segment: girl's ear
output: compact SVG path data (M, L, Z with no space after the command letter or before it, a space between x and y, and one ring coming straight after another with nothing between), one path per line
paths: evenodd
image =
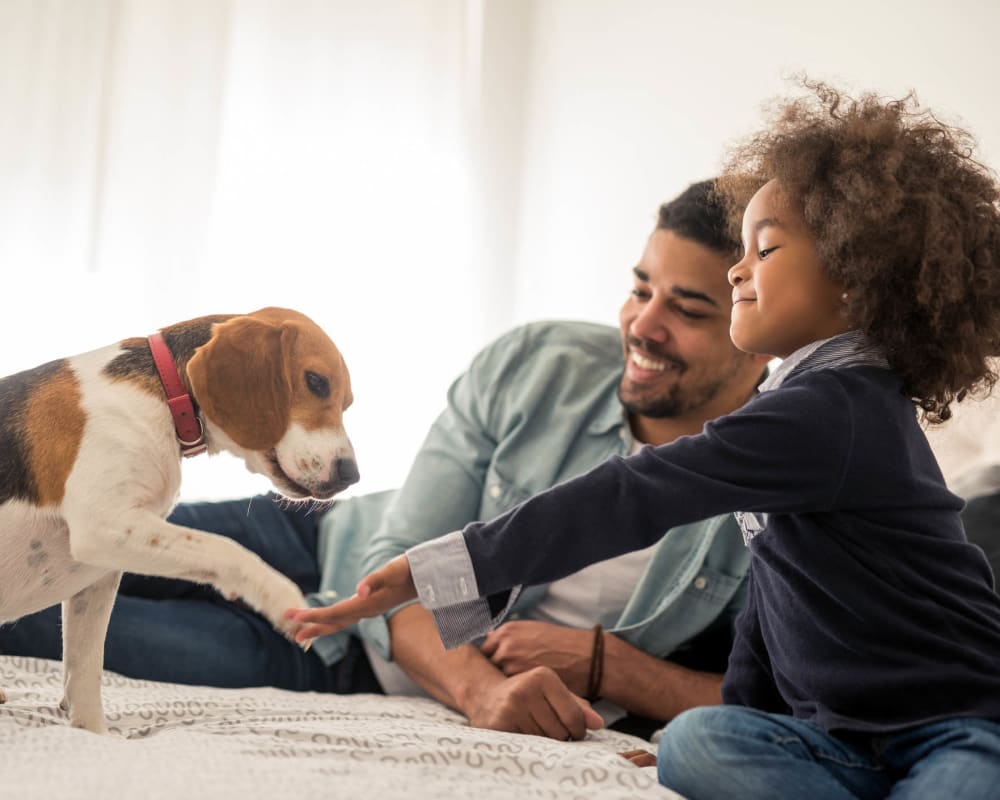
M850 293L846 290L843 290L840 295L840 311L842 316L847 317L850 311L851 299Z

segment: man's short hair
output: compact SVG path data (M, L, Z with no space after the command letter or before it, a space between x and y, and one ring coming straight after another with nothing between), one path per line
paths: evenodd
M732 238L729 230L727 208L721 199L715 194L715 180L706 180L692 184L674 199L660 205L657 228L668 230L727 256L735 255L739 249L739 243Z

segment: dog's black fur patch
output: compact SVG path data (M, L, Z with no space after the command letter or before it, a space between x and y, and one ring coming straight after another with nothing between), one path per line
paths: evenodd
M162 332L165 341L181 371L182 377L185 376L184 366L194 354L196 350L210 339L213 325L231 319L233 315L214 315L172 325L164 328ZM120 344L123 351L105 366L104 373L110 377L144 376L159 379L146 337L123 340Z

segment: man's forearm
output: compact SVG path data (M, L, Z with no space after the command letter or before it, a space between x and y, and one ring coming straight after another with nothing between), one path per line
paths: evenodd
M699 705L717 705L721 703L722 675L688 669L645 653L612 634L605 634L604 664L601 696L632 713L660 720L669 720L688 709Z
M587 730L602 726L601 717L569 690L554 670L540 666L510 677L494 666L478 647L469 645L449 651L444 650L429 612L414 604L397 613L390 621L394 658L410 677L435 698L464 714L473 727L545 736L562 741L583 739Z
M505 676L474 645L467 645L451 650L445 650L441 642L431 614L417 603L398 611L389 621L393 659L414 682L436 699L467 716L471 715L472 695L504 680Z

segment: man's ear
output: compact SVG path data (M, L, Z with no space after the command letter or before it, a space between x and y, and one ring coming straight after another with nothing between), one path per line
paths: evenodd
M288 427L290 413L291 391L287 366L283 357L283 327L246 316L240 316L216 325L211 339L197 350L187 365L187 372L195 400L207 418L220 428L240 447L257 451L268 451L281 439Z

